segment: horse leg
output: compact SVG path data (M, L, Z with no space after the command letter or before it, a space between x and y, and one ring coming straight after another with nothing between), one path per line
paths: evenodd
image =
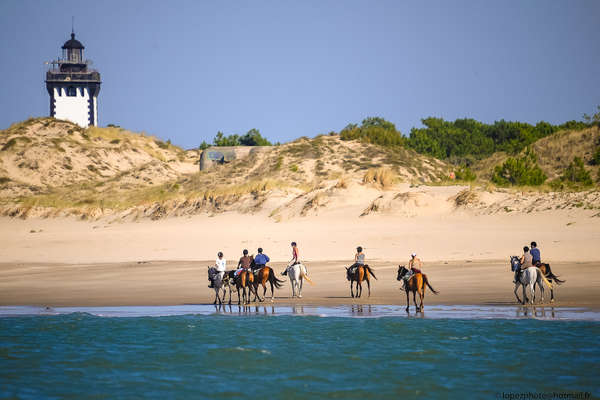
M302 275L299 279L298 297L298 298L302 298L302 294L301 294L303 286L303 278Z
M422 314L423 310L424 294L424 289L422 289L419 291L420 299L420 311Z
M272 303L274 300L274 285L272 281L269 281L272 294L271 301Z
M349 281L351 282L350 285L351 293L351 297L354 298L353 287L353 280Z
M370 281L367 277L368 292L368 296L369 298L371 294L370 287Z
M522 285L523 289L523 300L522 304L525 305L528 301L528 300L526 292L526 286L528 286L524 284Z
M406 312L409 313L409 304L410 306L409 291L407 290L405 290L406 294L406 302L407 300Z
M520 284L518 281L515 285L514 293L516 297L518 302L521 303L522 303L522 302L518 295L517 290L518 292L518 286L519 288Z
M415 312L419 312L419 307L418 309L416 298L416 291L417 290L413 291L413 300L415 307Z
M215 288L215 298L213 304L214 305L216 305L217 304L218 292L219 289Z
M534 295L533 288L533 283L531 283L527 286L529 286L530 292L531 292L533 296ZM533 298L529 298L528 301L531 304L533 304Z
M550 289L551 297L550 302L553 303L554 301L554 299L553 286ZM548 279L549 282L553 285L553 282L552 278Z

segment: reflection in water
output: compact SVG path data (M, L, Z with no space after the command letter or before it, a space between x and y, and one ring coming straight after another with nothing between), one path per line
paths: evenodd
M365 305L359 304L355 304L351 305L351 314L356 315L372 315L372 305L368 304L365 309Z
M549 318L553 319L556 318L555 309L552 305L551 307L537 306L534 305L530 307L526 306L520 306L516 308L516 318L542 318L544 319Z
M275 314L275 305L268 306L250 305L235 305L223 304L221 305L214 305L215 313L220 314L253 315L262 314L266 315L271 314Z
M219 305L145 306L89 307L58 307L48 310L42 307L26 306L0 306L0 317L27 315L55 315L75 313L86 313L102 317L130 317L153 316L196 315L208 315L215 314L239 316L305 315L309 316L336 317L378 318L378 317L440 319L506 319L577 320L600 321L600 312L593 310L582 308L547 306L499 306L465 305L452 306L448 305L431 305L425 307L426 312L420 313L406 313L403 305L385 305L353 304L333 306L320 306L296 304L292 305L259 304L245 305L235 305L223 304Z

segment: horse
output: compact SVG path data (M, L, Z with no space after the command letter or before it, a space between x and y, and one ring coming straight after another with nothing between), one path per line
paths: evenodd
M346 267L347 275L347 280L350 281L351 297L354 298L353 287L353 283L356 282L356 298L361 297L362 291L362 281L366 281L368 286L368 297L370 297L370 278L371 274L375 279L377 279L372 269L367 265L358 265L352 272L352 267Z
M280 289L284 281L277 278L272 268L267 266L266 266L254 271L254 285L255 301L257 297L260 302L264 301L267 289L266 282L269 282L272 295L271 302L273 302L274 296L274 287ZM263 298L262 300L258 294L258 286L259 284L263 286Z
M224 282L225 276L221 280L219 273L215 267L208 267L208 278L212 285L215 291L215 299L213 304L218 304L216 303L222 304L225 299L226 293L226 285ZM223 299L222 301L219 292L223 289ZM231 292L230 295L231 298Z
M238 296L238 305L240 305L240 289L242 289L242 297L245 305L250 303L250 297L253 291L254 287L254 274L248 270L242 269L238 275L235 275L235 271L231 271L231 275L233 275L233 280L235 284Z
M302 298L301 294L303 285L303 280L306 279L309 283L314 284L308 277L306 268L302 263L297 263L286 268L287 275L290 281L292 292L292 298L297 297Z
M538 267L532 266L522 271L518 280L515 284L514 293L519 303L525 304L529 301L532 305L535 301L535 288L538 284L541 294L541 302L544 303L544 287L543 283L545 282L552 291L552 285L546 278ZM513 272L521 268L521 263L518 256L510 256L511 269ZM519 286L523 285L523 300L520 299L517 292ZM526 291L526 287L529 287L533 299L528 299Z
M415 306L415 312L423 312L424 299L425 293L425 286L429 287L432 292L437 295L439 292L437 291L429 284L427 275L421 272L413 274L408 280L405 281L404 288L407 300L406 312L409 312L410 299L409 298L409 292L413 292L413 299ZM405 266L399 266L397 276L398 281L402 280L409 271ZM416 293L419 293L420 299L420 305L417 307Z
M567 281L563 280L562 280L557 277L559 276L554 275L551 269L550 265L551 264L538 262L537 264L536 262L536 267L538 267L547 280L551 283L555 282L558 286L559 285L563 283ZM551 285L550 289L551 297L551 302L554 302L554 297L553 288Z

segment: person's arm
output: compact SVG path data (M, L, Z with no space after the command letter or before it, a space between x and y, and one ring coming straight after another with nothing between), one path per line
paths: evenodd
M354 259L355 264L358 260L358 255L360 254L356 253Z
M264 255L265 259L265 264L269 262L270 262L270 258L266 255Z
M242 258L240 258L238 262L237 268L239 269L242 263Z
M422 269L422 265L423 265L421 260L420 259L418 260L419 264L419 268Z

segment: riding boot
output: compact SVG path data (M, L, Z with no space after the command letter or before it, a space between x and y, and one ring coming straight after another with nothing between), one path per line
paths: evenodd
M285 269L281 274L281 275L286 276L287 276L287 269Z

